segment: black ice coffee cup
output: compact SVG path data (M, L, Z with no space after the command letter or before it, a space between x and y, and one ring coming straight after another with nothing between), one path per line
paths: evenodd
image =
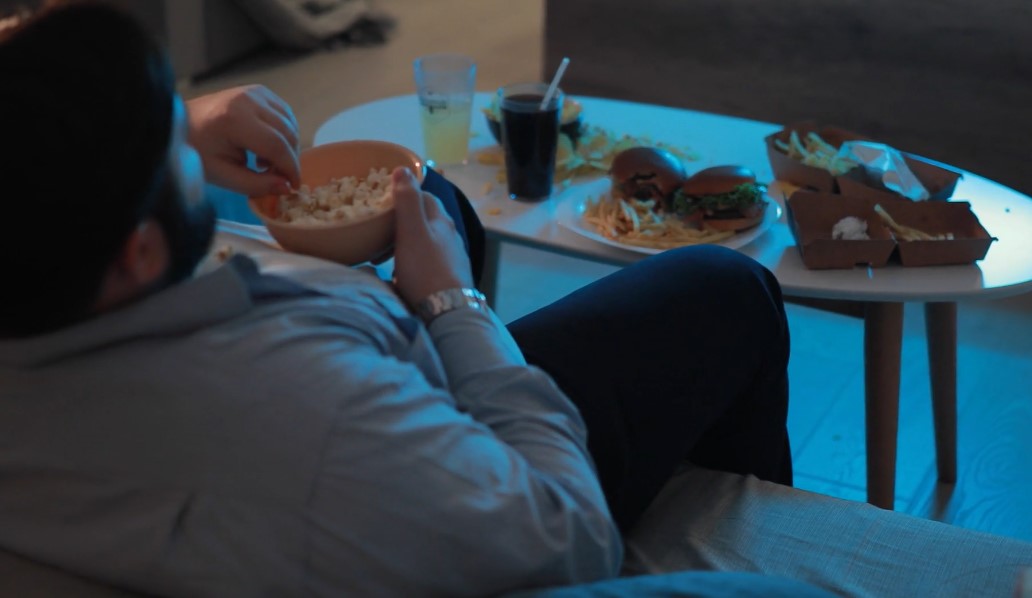
M501 87L498 92L498 105L500 110L501 140L505 155L506 172L509 196L514 199L537 201L545 199L551 194L553 182L563 93L557 88L546 103L544 100L549 86L545 83L519 83Z

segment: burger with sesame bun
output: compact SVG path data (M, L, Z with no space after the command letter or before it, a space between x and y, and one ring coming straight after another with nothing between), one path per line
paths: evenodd
M670 209L686 221L708 229L719 231L741 231L757 225L763 220L767 202L764 196L765 186L757 183L755 174L749 169L739 166L719 166L704 169L687 178L673 194Z

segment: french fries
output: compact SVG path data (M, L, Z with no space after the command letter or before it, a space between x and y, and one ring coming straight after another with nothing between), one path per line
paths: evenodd
M892 230L894 235L898 238L907 241L949 240L955 239L953 233L949 233L933 235L915 228L899 224L879 203L874 208L875 212L879 215Z
M687 226L674 216L658 213L654 210L655 201L625 200L607 195L603 195L597 198L589 198L583 217L585 222L592 226L602 236L626 245L663 250L689 245L715 243L733 236L734 232L726 231L699 230Z
M620 135L601 127L584 125L576 146L567 135L560 134L557 150L555 180L560 182L582 176L607 173L614 157L623 150L638 146L654 146L669 151L683 160L692 161L699 159L697 155L687 150L659 142L654 142L647 137L636 137L628 135Z
M779 140L775 140L775 145L790 157L808 165L824 169L836 176L844 174L858 165L855 161L839 156L838 149L825 141L816 132L811 132L806 135L805 142L801 140L797 132L793 130L790 134L788 144Z

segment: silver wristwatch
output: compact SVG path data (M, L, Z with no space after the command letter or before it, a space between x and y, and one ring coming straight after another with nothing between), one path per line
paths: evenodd
M435 318L447 312L461 308L468 308L488 312L486 297L476 289L470 288L452 288L434 292L415 306L415 312L427 325Z

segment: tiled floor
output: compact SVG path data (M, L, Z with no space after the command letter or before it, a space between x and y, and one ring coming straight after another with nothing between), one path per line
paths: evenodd
M969 527L1032 541L1032 293L1021 297L960 305L958 330L959 478L955 486L942 488L935 483L934 453L922 309L915 304L905 307L896 509ZM410 60L422 52L452 50L470 54L479 61L478 88L487 90L505 82L537 78L541 72L543 0L377 0L374 5L397 18L398 25L386 46L344 49L293 56L258 56L197 83L184 94L188 96L235 84L264 82L292 103L301 124L303 141L308 145L319 124L341 109L375 99L412 91ZM862 354L862 322L790 304L788 310L794 345L790 366L792 404L789 420L799 487L848 499L864 500L865 477ZM613 270L609 267L513 246L504 246L498 312L509 321Z

